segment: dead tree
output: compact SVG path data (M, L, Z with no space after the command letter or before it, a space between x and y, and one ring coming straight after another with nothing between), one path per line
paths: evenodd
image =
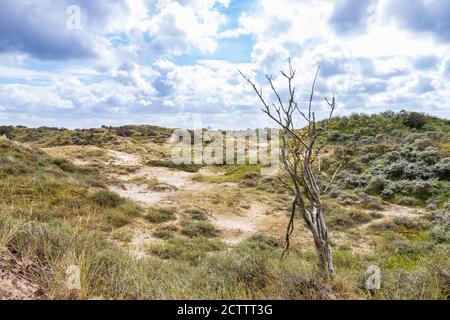
M318 181L318 176L315 171L314 164L325 144L318 141L318 127L315 114L312 108L316 81L320 68L318 68L313 82L308 105L303 110L297 102L293 82L296 72L292 67L291 61L289 59L289 71L286 73L282 71L282 75L287 81L289 93L287 101L283 100L274 85L272 76L266 75L267 80L274 95L276 103L270 103L263 95L262 88L258 89L256 85L250 78L239 71L244 78L252 87L263 106L262 111L281 127L281 152L285 173L289 178L287 183L285 179L281 179L287 188L291 190L294 195L291 214L286 234L286 243L283 255L288 254L290 238L294 230L294 218L298 214L302 217L313 236L320 269L326 275L333 275L333 266L332 251L328 235L328 231L324 221L324 209L321 199L321 191ZM335 96L331 100L324 98L330 109L329 117L320 125L328 132L328 123L335 109ZM306 120L306 126L300 130L296 129L294 123L295 117L300 117Z

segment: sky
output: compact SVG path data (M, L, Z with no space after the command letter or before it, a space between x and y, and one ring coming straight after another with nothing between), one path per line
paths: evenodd
M399 111L404 109L450 118L450 0L184 0L180 1L164 0L1 0L0 5L0 124L77 128L98 127L102 125L146 124L174 127L192 127L194 123L221 129L238 129L271 126L271 122L260 110L260 105L248 84L238 75L240 70L259 83L267 100L274 99L264 79L264 74L272 75L276 86L283 96L286 92L287 85L279 70L285 70L290 57L297 76L294 81L300 106L305 106L316 69L320 67L314 106L319 118L327 113L323 97L336 95L337 114L376 113L388 110Z

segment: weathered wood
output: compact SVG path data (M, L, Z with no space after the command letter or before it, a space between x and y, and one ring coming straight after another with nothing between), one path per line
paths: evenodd
M324 275L331 275L334 271L331 246L328 236L328 231L324 219L324 210L321 200L321 192L318 182L318 177L314 171L313 166L325 144L317 146L317 132L315 114L312 109L315 86L320 68L318 68L314 78L308 105L306 112L301 110L295 98L295 87L291 84L295 76L295 72L289 59L289 73L280 72L288 80L289 96L288 101L284 103L273 83L271 76L266 76L271 89L276 97L278 105L268 103L263 96L262 89L258 90L256 84L241 72L242 76L252 87L263 106L262 111L281 127L282 135L281 155L285 171L290 178L291 184L286 187L294 193L291 215L287 229L285 250L283 256L289 253L290 238L294 230L294 219L297 214L302 217L313 236L318 260L318 264ZM302 133L295 129L293 122L296 112L308 122ZM325 99L330 108L330 113L324 129L328 130L328 123L335 109L335 97L331 100Z

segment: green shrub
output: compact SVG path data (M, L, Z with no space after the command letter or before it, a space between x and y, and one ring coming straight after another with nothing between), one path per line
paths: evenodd
M223 244L219 241L202 238L185 239L176 237L174 237L163 243L150 244L149 249L150 253L155 255L162 259L167 259L184 260L197 265L205 255L210 252L218 251L224 248Z
M396 226L408 229L423 230L424 228L424 224L419 221L415 219L404 217L394 217L393 222Z
M195 208L193 209L189 209L185 211L185 213L190 214L191 219L194 220L201 221L205 221L208 219L206 214L205 211Z
M125 202L125 199L121 197L117 194L113 192L106 190L99 190L90 195L90 200L95 204L102 207L109 208L114 208L119 206Z
M416 198L408 196L398 196L393 199L393 202L400 205L409 206L417 206L419 202Z
M148 211L147 215L145 217L149 222L154 223L160 223L167 222L172 220L176 220L175 208L171 208L157 207L153 207L148 210Z
M423 128L426 123L426 118L423 114L415 112L411 112L405 119L403 123L404 123L404 125L409 127L410 128L420 129Z
M336 208L336 209L329 212L329 215L326 216L326 221L329 226L335 228L340 229L344 229L348 228L353 227L360 224L367 223L373 220L372 216L370 214L352 209L339 208L341 209Z
M431 234L434 239L439 242L450 242L450 210L443 209L445 210L438 210L432 213L432 225Z
M203 221L195 221L185 220L181 222L182 230L181 228L181 233L187 236L192 238L195 237L216 237L219 233L217 229L210 223Z
M282 242L278 239L271 236L260 233L258 233L253 235L246 239L243 243L243 245L248 247L254 250L267 250L276 248L280 248L282 246Z
M108 222L111 226L115 228L119 228L131 223L132 219L131 217L122 212L118 211L111 211L106 213L106 217Z
M366 188L366 192L373 194L379 195L384 189L388 183L388 181L384 176L376 175L371 178L368 183Z
M160 227L153 232L153 236L165 240L171 239L175 237L175 233L179 230L178 229L176 226L170 225L166 225L168 226L164 226Z
M191 164L178 164L180 165L175 164L170 160L150 160L147 164L147 165L157 167L162 167L171 168L194 173L198 172L202 167L201 165Z

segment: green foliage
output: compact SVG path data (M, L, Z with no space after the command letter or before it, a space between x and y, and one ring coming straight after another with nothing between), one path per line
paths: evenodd
M113 192L106 190L97 190L99 191L95 191L91 196L90 194L90 200L95 204L102 207L107 208L115 208L119 206L124 203L125 203L125 199L121 197L117 194Z
M217 236L219 232L211 223L204 221L199 221L183 220L181 223L181 228L182 226L181 232L182 234L192 238L197 237L209 237L209 238Z
M339 187L351 190L361 190L373 196L381 196L384 200L412 205L425 205L430 198L440 203L448 198L443 191L449 187L450 162L446 145L450 139L450 127L445 120L418 114L403 112L398 114L392 113L386 113L379 115L354 115L347 117L333 119L330 126L334 128L334 134L329 139L334 145L335 154L324 161L323 169L331 176L338 165L343 165L337 176L336 182ZM403 124L409 120L418 118L423 119L426 124L419 129L413 129ZM331 196L339 198L339 192L336 188L329 188ZM363 193L356 191L360 196L364 197ZM338 132L340 138L336 137Z
M200 170L202 166L201 165L191 164L176 164L172 162L174 161L168 160L152 160L148 161L147 165L157 167L162 167L176 169L183 171L196 173Z
M202 221L206 221L207 219L207 217L206 212L200 209L194 208L193 209L189 209L184 212L188 214L189 214L192 220Z
M167 222L172 220L176 220L176 211L174 208L164 207L151 207L145 217L149 222L154 223L162 223Z
M410 128L420 129L423 128L426 123L426 116L420 113L414 112L412 112L404 119L403 123Z

